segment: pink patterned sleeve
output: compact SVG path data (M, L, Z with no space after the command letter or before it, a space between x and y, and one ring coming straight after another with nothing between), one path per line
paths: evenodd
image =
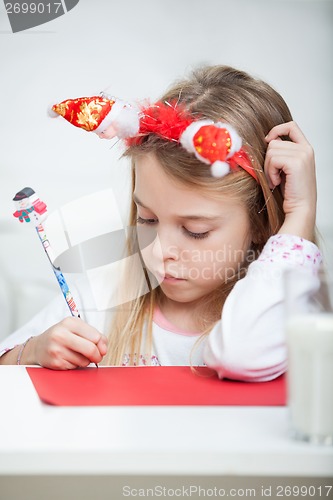
M265 246L258 259L258 262L274 263L277 262L287 266L295 266L310 269L312 268L314 272L317 272L322 261L321 253L317 246L313 243L300 237L288 234L278 234L269 238Z
M12 347L10 348L5 348L1 350L0 351L0 357L7 353L8 352L12 350L20 344L17 344Z

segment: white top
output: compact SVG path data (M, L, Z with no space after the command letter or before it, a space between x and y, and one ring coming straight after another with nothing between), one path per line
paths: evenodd
M220 377L249 381L266 381L281 375L286 369L287 356L284 329L284 296L283 275L285 270L292 267L303 268L306 278L299 289L300 296L309 295L318 288L317 272L321 262L321 256L317 246L306 240L292 235L278 234L269 239L258 259L250 264L247 275L237 283L229 295L224 305L220 321L216 324L206 339L191 351L200 334L183 332L168 323L159 310L155 311L153 326L153 349L150 363L154 365L175 365L204 364L215 369ZM61 295L28 323L0 343L0 353L32 336L43 333L46 329L68 316L68 306ZM80 310L84 311L83 319L106 335L106 313L84 309L85 291L81 289L74 294ZM142 365L149 363L142 352L135 363ZM125 356L123 365L129 364L129 357Z

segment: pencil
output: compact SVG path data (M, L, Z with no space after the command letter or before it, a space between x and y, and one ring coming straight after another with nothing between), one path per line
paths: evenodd
M47 205L37 197L35 192L31 187L27 187L18 192L17 192L13 200L16 204L17 211L12 215L20 220L20 222L30 222L32 220L47 257L51 265L53 271L69 309L72 316L80 318L80 315L73 297L61 269L53 264L54 260L51 246L42 223L47 217ZM98 368L98 364L94 363L97 368Z

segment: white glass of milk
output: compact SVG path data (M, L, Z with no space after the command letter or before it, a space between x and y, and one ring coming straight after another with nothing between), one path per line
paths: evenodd
M319 444L333 445L333 283L333 279L324 271L319 273L318 278L297 270L291 270L286 273L285 279L286 289L286 328L288 352L288 371L287 375L288 393L288 403L290 411L291 425L291 433L295 439L306 441Z

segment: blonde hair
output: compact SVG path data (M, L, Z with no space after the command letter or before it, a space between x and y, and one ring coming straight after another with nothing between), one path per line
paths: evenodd
M254 78L246 73L227 66L212 66L197 69L190 77L175 84L162 96L161 101L176 102L185 105L194 117L207 118L228 123L236 129L249 153L258 178L258 183L247 172L240 170L218 179L211 176L209 168L175 142L165 140L153 134L147 135L141 143L129 147L125 154L132 159L132 185L133 191L135 186L135 175L134 162L138 156L153 153L166 173L185 185L216 197L222 194L237 198L247 208L253 240L251 249L258 256L269 237L277 232L283 223L284 215L280 188L276 188L273 193L269 188L263 168L267 144L264 138L274 126L292 120L291 114L284 100L274 89L264 82ZM152 321L154 308L163 299L163 293L159 287L153 289L150 284L148 273L144 271L149 288L149 292L119 307L115 314L109 337L109 350L104 360L104 364L121 365L125 353L129 355L129 364L138 364L140 355L147 355L149 363L152 340ZM202 318L202 334L207 334L220 317L223 304L234 285L245 273L249 262L244 261L240 272L206 297L204 306L206 313ZM131 227L136 226L137 214L136 206L132 199L129 223ZM131 256L140 250L135 237L128 241L128 251ZM129 270L122 280L128 285L131 281L131 274ZM144 343L142 331L147 328Z

